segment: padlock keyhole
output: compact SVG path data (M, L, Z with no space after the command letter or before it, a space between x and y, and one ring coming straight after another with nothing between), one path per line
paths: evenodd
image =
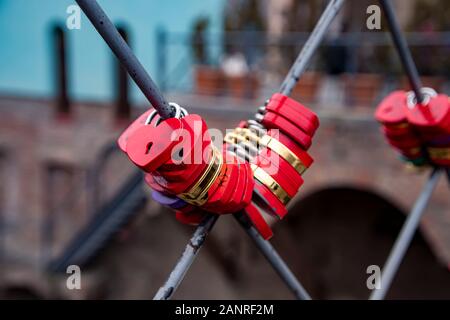
M149 154L151 147L152 149L153 143L154 142L149 142L146 147L145 155L146 153L146 155Z

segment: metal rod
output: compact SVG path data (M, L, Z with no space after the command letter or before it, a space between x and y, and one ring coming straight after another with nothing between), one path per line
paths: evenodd
M149 75L135 56L130 48L121 36L106 14L95 0L76 0L76 1L85 14L128 72L137 85L148 100L157 111L162 118L170 118L172 115L172 111L162 94Z
M408 47L406 40L401 30L397 19L395 15L394 9L390 0L380 0L380 4L386 17L390 32L404 69L408 77L409 82L413 91L415 92L416 98L419 103L423 101L423 96L421 92L422 85L417 68L413 60L411 52Z
M290 95L293 89L309 63L313 54L317 49L331 23L342 6L345 0L330 0L327 6L304 45L301 51L282 84L280 90L283 95Z
M208 215L205 219L197 228L186 247L181 257L176 264L165 284L160 288L152 300L169 300L172 296L184 278L187 272L201 248L208 234L214 225L218 218L218 215Z
M261 252L281 278L293 293L298 300L311 300L310 296L284 261L279 255L270 242L263 239L259 233L250 223L243 213L236 213L234 216Z
M380 289L375 289L370 296L370 300L379 300L384 299L388 290L410 244L418 226L421 218L425 210L433 191L435 188L442 170L435 168L430 177L416 201L412 210L408 216L392 249L386 262L382 272L380 284Z

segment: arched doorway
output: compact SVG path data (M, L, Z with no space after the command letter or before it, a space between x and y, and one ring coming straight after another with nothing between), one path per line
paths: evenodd
M370 293L366 285L368 275L365 271L369 265L378 265L382 267L404 221L405 214L391 202L370 191L346 187L338 187L317 191L302 199L290 210L285 223L280 224L274 241L283 256L287 258L295 272L302 280L313 297L323 299L367 299ZM429 246L418 231L400 268L387 297L391 299L450 298L450 272L437 261Z

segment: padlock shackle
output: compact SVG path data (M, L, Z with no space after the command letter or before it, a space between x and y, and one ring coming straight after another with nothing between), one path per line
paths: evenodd
M139 61L106 14L99 5L96 0L75 0L96 29L103 38L123 66L151 104L163 119L172 117L172 110L159 89Z

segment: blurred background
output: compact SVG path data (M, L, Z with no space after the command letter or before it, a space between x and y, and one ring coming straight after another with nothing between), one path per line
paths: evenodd
M148 106L144 97L119 66L109 49L85 16L81 15L81 29L66 28L67 10L75 2L67 0L0 0L0 298L60 299L149 299L164 282L194 229L176 223L173 213L151 201L149 189L142 184L142 176L117 149L115 142L121 131ZM321 124L310 152L316 163L305 175L305 183L290 207L286 220L276 225L273 243L314 298L329 299L367 299L366 268L374 264L382 266L405 217L426 179L428 173L408 171L384 141L373 115L377 103L392 90L409 88L382 17L381 30L367 30L367 7L377 2L348 0L292 96L318 113ZM205 117L210 128L234 128L240 120L249 118L278 87L326 5L323 0L193 0L189 1L99 0L135 53L168 98ZM224 216L218 223L174 298L291 299L291 295L232 218ZM450 298L450 201L448 183L442 178L432 198L426 214L389 293L388 298ZM425 85L444 93L450 94L450 2L443 0L394 0L394 4ZM82 290L67 290L65 268L71 264L81 265Z

